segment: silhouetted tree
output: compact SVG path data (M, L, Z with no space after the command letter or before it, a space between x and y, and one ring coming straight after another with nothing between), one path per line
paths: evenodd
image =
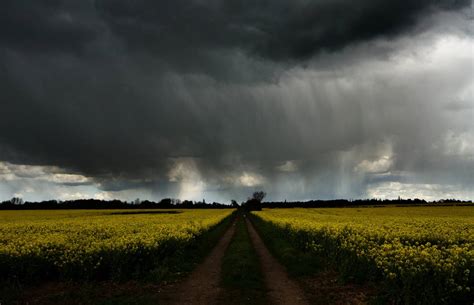
M163 199L156 205L160 208L171 208L172 206L172 199L170 198L165 198Z
M10 199L10 202L14 205L22 205L24 203L22 198L16 197L12 197L14 198Z
M251 199L254 200L255 200L261 203L266 195L266 193L262 191L257 191L255 192L254 192Z
M189 200L185 200L181 203L180 207L185 208L193 208L193 202Z
M257 191L252 194L252 197L248 198L247 202L245 202L244 207L248 210L258 211L262 210L262 202L264 198L266 195L266 193L262 191Z

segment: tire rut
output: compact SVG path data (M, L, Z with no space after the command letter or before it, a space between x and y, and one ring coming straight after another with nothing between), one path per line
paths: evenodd
M236 221L234 220L230 227L224 234L216 245L202 263L198 265L195 269L185 281L174 286L168 287L160 293L163 301L158 304L181 305L217 305L217 300L222 291L220 284L220 278L222 266L222 262L225 252L231 241L236 229Z
M268 291L268 295L273 305L309 305L309 303L306 299L303 291L296 282L290 279L285 269L273 256L269 251L258 234L250 221L246 218L247 225L252 243L260 259L265 281Z

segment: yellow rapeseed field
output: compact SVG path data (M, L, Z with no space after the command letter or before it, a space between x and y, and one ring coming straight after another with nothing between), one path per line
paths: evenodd
M221 222L233 212L229 210L86 210L68 210L66 211L0 211L0 277L7 280L28 280L52 278L127 278L151 272L164 272L163 268L171 257L179 255L202 235Z
M381 208L282 209L269 209L259 212L253 212L257 219L271 225L271 230L278 231L300 249L312 253L317 257L324 257L326 261L340 271L346 278L362 278L380 281L392 295L393 298L404 304L460 304L467 301L473 296L474 238L474 207L385 207Z

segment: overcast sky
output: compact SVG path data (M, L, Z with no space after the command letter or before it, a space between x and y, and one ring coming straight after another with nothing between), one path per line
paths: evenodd
M245 200L253 190L265 190L270 200L419 197L430 200L444 198L474 199L474 47L473 16L470 0L361 0L136 0L3 0L0 6L0 201L18 196L28 200L91 198L147 199L158 200L164 197L227 202L231 199Z

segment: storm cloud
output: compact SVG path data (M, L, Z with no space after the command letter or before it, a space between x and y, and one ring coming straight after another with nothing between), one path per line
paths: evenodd
M31 199L92 197L125 199L175 197L183 199L242 200L254 189L266 189L271 199L339 198L416 196L431 199L453 197L473 199L474 195L474 105L473 40L468 0L376 1L287 1L185 0L165 1L72 1L7 1L0 15L0 199L16 195Z

